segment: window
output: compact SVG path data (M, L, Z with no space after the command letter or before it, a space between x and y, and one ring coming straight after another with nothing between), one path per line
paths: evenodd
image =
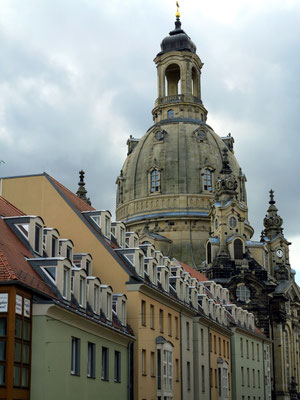
M209 265L212 261L212 253L211 249L212 250L211 244L212 243L208 242L207 247L207 262Z
M242 386L244 386L244 367L241 367L241 374L242 382Z
M165 342L157 345L157 389L165 392L173 392L173 345L169 342ZM168 394L172 396L172 393Z
M7 319L6 317L4 318L0 318L0 386L4 386L5 384L5 371L6 353L7 333Z
M108 237L110 232L108 231L110 231L109 227L110 223L110 221L109 217L105 216L105 236Z
M168 109L167 115L168 113L168 118L171 118L169 119L174 118L174 111L175 110L171 109L169 111Z
M203 189L207 191L212 191L212 171L210 169L206 168L205 168L203 172Z
M175 370L176 374L176 381L179 382L179 359L177 359L175 360L175 364L176 372Z
M66 254L67 258L71 260L72 253L72 249L68 246L67 247Z
M252 372L252 378L253 384L253 388L255 388L255 369L253 369Z
M80 278L79 287L79 304L80 306L84 306L84 280L81 276Z
M164 310L160 309L159 314L159 322L160 332L163 333L164 329L164 320L163 311Z
M247 386L250 387L250 371L248 367L247 370Z
M226 344L224 338L223 340L223 355L225 359L226 357Z
M214 353L217 354L217 348L216 339L216 335L214 335Z
M139 254L139 270L138 272L140 276L143 276L144 268L144 259L143 255Z
M204 332L202 328L201 329L201 354L204 355Z
M190 350L190 327L189 322L186 322L186 336L187 346L187 350Z
M257 371L257 376L258 388L262 387L260 385L260 370Z
M231 357L230 356L230 352L229 343L227 340L227 358Z
M203 364L201 367L201 380L202 392L205 392L205 368Z
M112 316L112 297L111 293L107 293L106 315L107 319L111 320Z
M160 171L157 169L153 169L150 173L150 192L152 193L159 192L160 190Z
M212 368L210 368L210 385L211 389L213 386L213 375Z
M254 343L252 340L252 360L256 359L255 358L254 349Z
M88 342L88 361L87 372L87 376L90 378L95 378L95 353L96 345L93 343Z
M41 229L42 229L40 225L36 224L35 227L35 235L34 250L39 253L40 251L40 245L41 239L40 241L41 237L40 239L41 233Z
M146 303L143 299L141 302L141 324L144 326L146 326Z
M243 258L243 244L241 240L240 239L236 239L234 242L234 258L238 260L242 260Z
M236 296L238 301L244 302L248 302L250 299L251 293L249 289L246 285L245 285L242 284L238 286L236 290Z
M114 354L114 381L120 383L121 381L121 354L119 351L115 351Z
M171 336L172 336L172 318L171 314L168 314L168 335Z
M122 308L121 313L122 317L122 321L121 321L123 325L126 325L126 303L123 299L122 301L122 306L121 306Z
M246 345L247 359L249 359L249 342L250 341L246 340Z
M109 379L109 349L105 347L102 347L102 355L101 376L102 380L108 381Z
M66 300L68 298L68 294L69 280L69 269L65 267L64 266L63 275L63 296Z
M96 284L94 287L94 306L93 308L95 313L99 313L98 301L99 295L99 288Z
M221 349L222 351L221 346L221 339L219 336L218 341L219 354L221 357Z
M212 340L212 335L210 332L210 352L214 351L213 350L212 345L213 345Z
M25 388L29 388L29 375L30 349L31 345L30 340L31 336L30 333L31 327L29 318L25 318L24 316L16 316L15 323L15 332L14 355L14 362L13 383L14 387ZM20 298L21 302L21 310L26 301L30 304L30 300L18 295L15 297ZM5 353L6 347L5 342L3 341L1 350L2 354L2 358L6 357Z
M175 336L178 340L179 336L179 326L178 317L175 316Z
M229 225L231 229L232 229L236 228L237 224L237 221L235 217L231 216L229 219Z
M78 338L72 337L71 342L71 374L79 376L80 372L80 339Z
M187 390L190 391L191 389L191 373L190 362L187 362Z
M257 361L260 361L260 353L259 344L257 344Z
M51 257L56 257L57 253L57 249L58 241L57 237L53 236L52 235L52 240L51 253Z
M155 353L153 352L151 352L150 357L150 373L153 378L155 375Z
M146 372L146 350L143 349L142 352L141 356L142 356L141 364L142 368L142 374L144 375L148 374Z
M86 260L86 271L88 276L92 275L91 274L91 264L90 260Z
M151 303L150 308L150 328L153 329L154 329L154 307Z
M240 349L241 357L243 357L243 340L244 339L240 338Z
M223 368L223 385L224 397L225 399L228 398L228 370L227 368Z

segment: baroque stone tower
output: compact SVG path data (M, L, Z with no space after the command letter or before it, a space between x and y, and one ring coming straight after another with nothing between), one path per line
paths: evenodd
M154 123L142 138L138 139L131 136L128 140L128 155L116 183L118 184L116 217L125 223L128 230L137 231L144 241L149 241L166 254L179 259L197 268L205 258L205 244L210 234L210 205L216 199L215 183L223 167L223 158L226 150L226 159L236 183L236 197L247 211L245 183L246 179L240 168L234 155L233 146L234 140L230 134L225 137L219 137L207 123L207 111L203 105L201 93L201 71L203 64L196 52L196 46L182 28L178 14L174 28L161 43L161 50L154 59L157 68L158 94L152 114ZM254 233L248 224L245 229L249 237Z

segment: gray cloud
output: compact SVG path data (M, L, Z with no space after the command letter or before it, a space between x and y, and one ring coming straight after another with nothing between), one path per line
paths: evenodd
M45 170L73 190L77 189L78 171L82 168L86 170L87 189L95 207L115 210L115 181L126 155L126 141L129 135L142 136L152 123L151 112L156 96L156 69L152 61L159 49L160 40L173 28L173 2L127 0L126 4L119 0L101 2L94 0L55 0L38 2L31 0L21 3L16 0L1 0L0 43L1 50L0 81L0 156L7 163L1 164L0 174L4 176L37 173ZM235 139L235 153L248 179L248 195L250 220L259 236L268 200L268 190L272 187L276 192L277 205L283 218L287 238L300 236L298 229L300 186L296 183L299 172L299 147L300 99L299 64L300 6L292 1L282 4L276 1L268 0L265 7L255 2L246 2L243 6L232 0L227 6L231 12L223 16L217 7L226 7L216 0L214 13L209 9L212 5L196 5L189 0L182 7L183 27L195 42L204 65L202 77L203 101L209 112L209 122L221 136L231 132Z

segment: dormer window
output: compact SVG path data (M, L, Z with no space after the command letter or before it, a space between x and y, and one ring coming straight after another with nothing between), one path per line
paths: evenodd
M107 237L109 236L110 226L110 220L106 215L105 218L105 236Z
M160 171L156 168L154 168L150 173L150 191L151 193L155 193L160 192Z
M71 260L72 260L72 248L68 246L67 245L66 253L66 257Z
M68 268L64 267L63 274L63 296L66 300L68 296L69 280L69 274L70 272Z
M126 303L123 299L122 301L121 312L122 317L121 320L122 325L126 325Z
M205 168L203 172L203 190L207 191L212 192L212 172L209 168Z
M91 262L90 260L86 260L86 271L88 276L92 275L91 274Z
M85 293L84 286L84 279L82 278L80 278L79 293L79 302L80 306L83 306L84 304L84 291Z
M94 305L93 309L95 313L96 313L100 312L98 310L99 306L98 302L99 304L99 288L96 284L94 287Z
M36 224L35 227L35 233L34 250L39 253L40 253L41 241L41 233L42 227L40 225Z
M138 271L139 275L143 276L144 266L144 259L143 255L140 254L139 257L139 269Z
M111 319L112 307L112 297L111 293L107 293L107 298L106 311L106 315L107 319L111 320L112 318Z
M55 257L57 256L58 248L58 238L56 236L52 236L51 245L51 257Z
M96 224L100 227L100 216L98 215L95 215L91 216L91 217Z

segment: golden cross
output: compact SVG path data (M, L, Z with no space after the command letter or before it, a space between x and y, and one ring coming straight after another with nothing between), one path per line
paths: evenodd
M176 14L176 18L180 18L180 14L179 9L180 6L178 1L176 1L177 10Z

